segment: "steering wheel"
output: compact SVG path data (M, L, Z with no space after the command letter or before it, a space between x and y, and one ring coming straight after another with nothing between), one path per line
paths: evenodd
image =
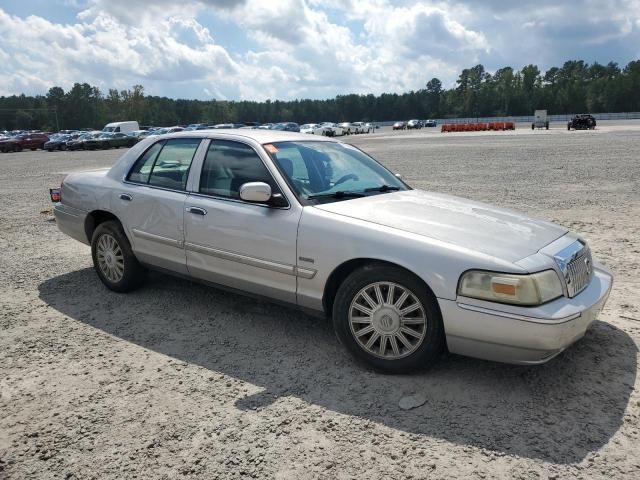
M346 181L351 179L356 181L360 178L356 175L352 173L343 176L334 183L334 186L336 186Z

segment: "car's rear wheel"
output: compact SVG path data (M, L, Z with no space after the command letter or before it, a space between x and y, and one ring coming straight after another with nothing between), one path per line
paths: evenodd
M337 337L355 357L382 371L397 373L428 366L436 360L444 347L444 336L440 312L434 296L426 285L417 277L399 268L381 264L371 264L358 269L348 276L339 289L335 299L333 311L333 324Z
M94 267L101 281L110 289L117 292L129 292L139 287L143 283L146 271L137 260L131 249L130 244L120 225L113 221L107 221L99 225L94 232L91 244Z

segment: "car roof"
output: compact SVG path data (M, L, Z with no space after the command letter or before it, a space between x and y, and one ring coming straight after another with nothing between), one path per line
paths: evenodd
M185 138L183 137L198 138L227 139L231 140L236 139L250 139L262 144L266 144L274 142L291 141L310 141L309 135L304 133L260 129L213 129L209 130L199 130L178 132L157 136L157 138ZM327 137L316 136L313 141L337 141Z

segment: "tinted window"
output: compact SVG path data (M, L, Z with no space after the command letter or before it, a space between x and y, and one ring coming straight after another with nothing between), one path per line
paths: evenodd
M172 139L165 142L158 142L153 145L137 160L129 174L128 180L137 183L143 183L170 189L185 190L190 165L201 139Z
M158 142L153 145L137 160L129 174L127 179L132 182L141 183L148 183L150 173L158 153L162 148L164 142Z
M203 167L200 180L200 193L231 198L239 199L239 189L244 183L253 182L263 182L270 185L274 193L279 191L270 174L257 154L250 146L238 142L219 140L211 142Z
M166 142L156 159L151 172L148 183L151 185L178 190L185 190L190 166L197 148L200 143L200 139L171 139Z

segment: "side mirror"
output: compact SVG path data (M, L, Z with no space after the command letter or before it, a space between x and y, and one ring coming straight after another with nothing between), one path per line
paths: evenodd
M240 198L245 201L250 202L258 202L263 203L268 202L271 198L272 194L271 187L267 184L263 182L250 182L242 185L239 190Z

